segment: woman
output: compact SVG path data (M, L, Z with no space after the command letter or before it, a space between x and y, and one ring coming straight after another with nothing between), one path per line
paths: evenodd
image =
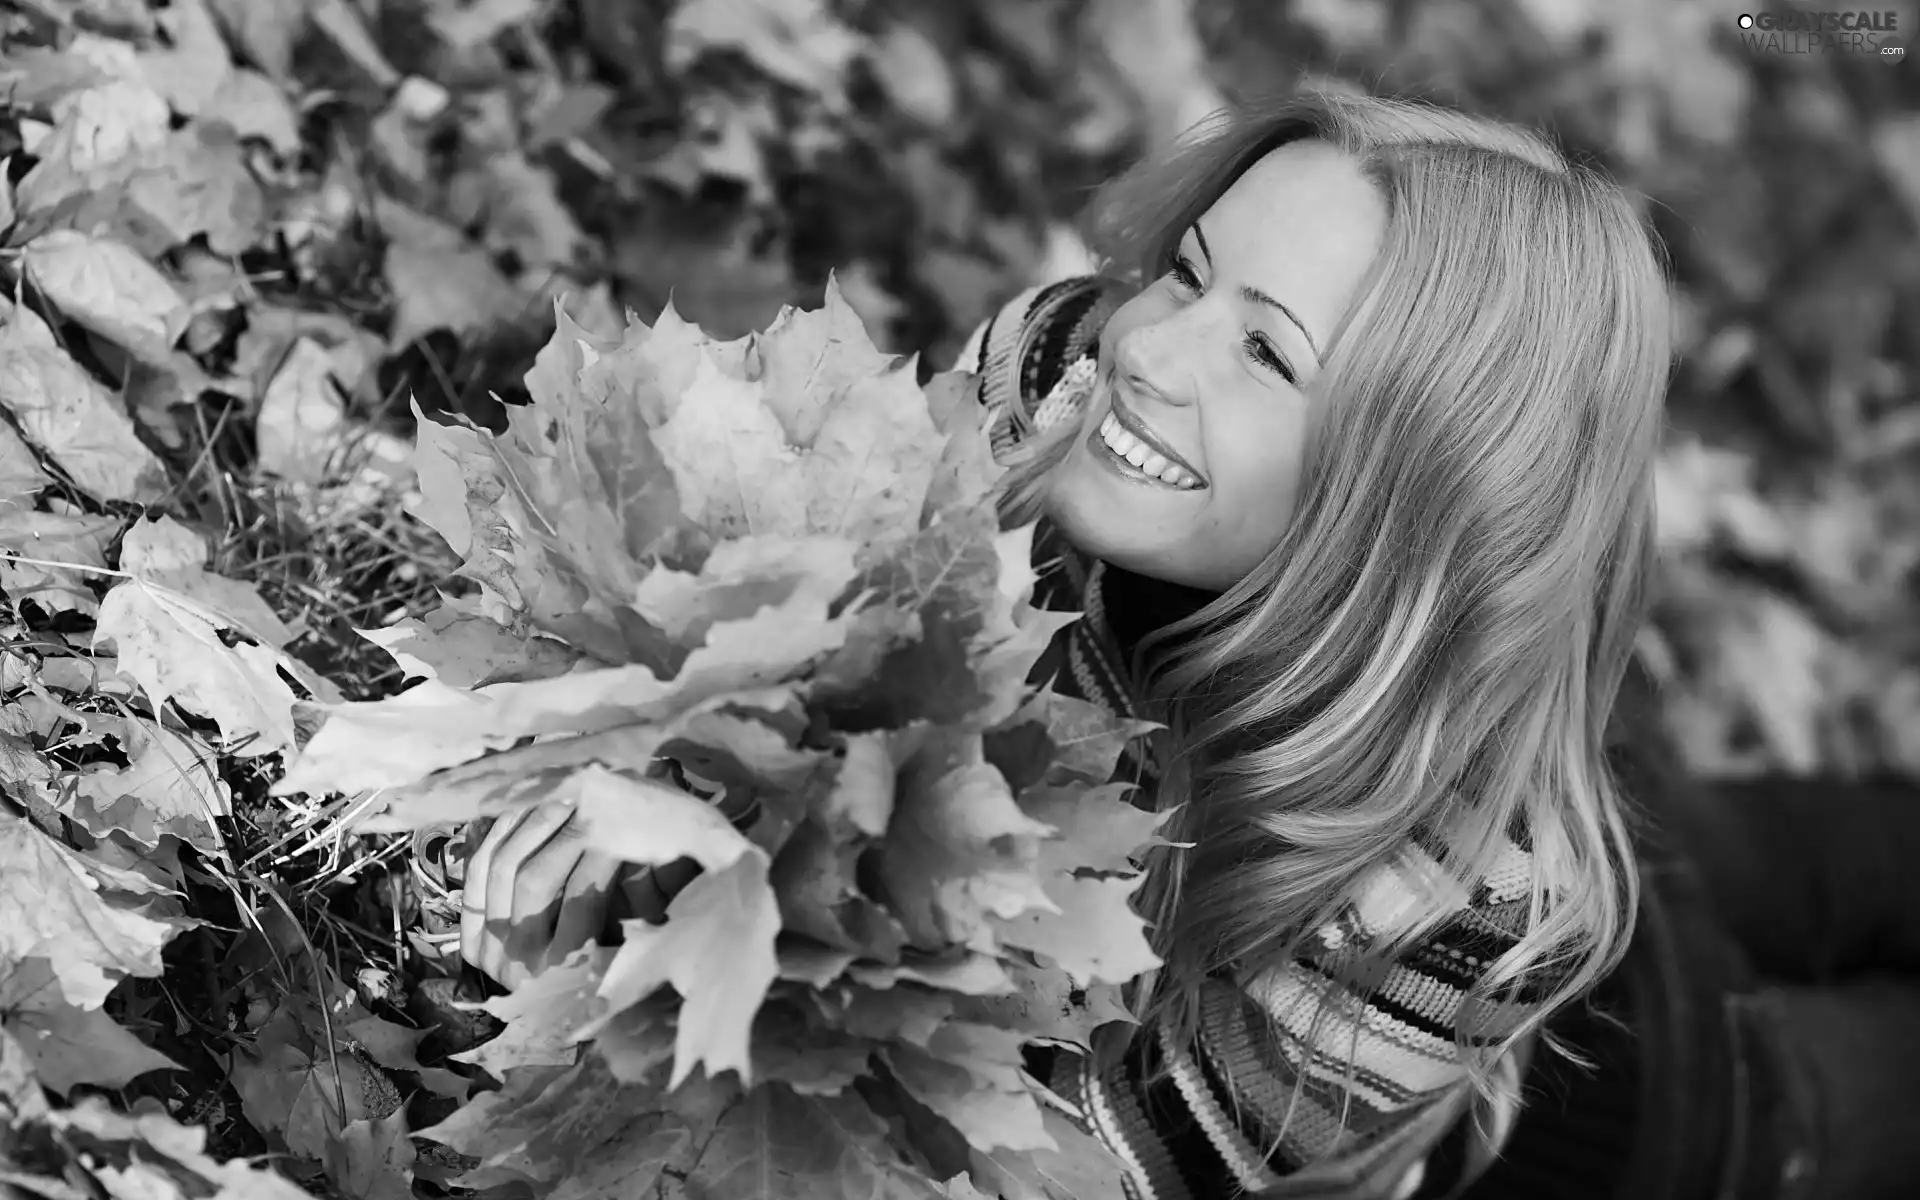
M1154 850L1141 897L1165 965L1141 996L1148 1018L1129 1045L1032 1064L1128 1164L1138 1197L1455 1195L1512 1144L1520 1089L1549 1017L1592 990L1626 955L1639 890L1633 845L1603 739L1642 610L1652 548L1652 472L1669 358L1667 294L1653 245L1624 195L1527 133L1452 113L1378 100L1314 97L1247 111L1113 185L1100 212L1107 274L1027 292L977 333L960 364L976 372L996 451L1009 466L1008 518L1040 517L1041 603L1088 612L1053 645L1035 677L1167 724L1166 736L1123 766L1191 848ZM561 811L538 810L492 829L468 868L467 958L509 985L598 930L618 867L579 844ZM654 915L683 880L656 871L631 882L632 903Z

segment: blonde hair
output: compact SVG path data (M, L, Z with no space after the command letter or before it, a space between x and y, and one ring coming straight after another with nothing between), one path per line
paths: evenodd
M1473 1083L1486 1093L1497 1055L1615 967L1630 936L1639 889L1619 789L1603 758L1603 734L1644 607L1652 553L1653 475L1670 354L1668 299L1656 245L1624 192L1528 132L1459 113L1384 99L1312 94L1229 112L1172 152L1115 180L1094 210L1109 274L1139 284L1159 276L1182 233L1253 162L1288 140L1321 138L1354 156L1387 200L1384 246L1327 349L1316 381L1298 506L1276 549L1238 586L1142 648L1154 714L1170 726L1159 808L1177 808L1166 834L1190 847L1153 850L1140 900L1166 964L1145 998L1148 1015L1192 1032L1200 980L1217 971L1252 972L1283 964L1348 901L1358 878L1401 853L1411 839L1442 831L1454 871L1470 882L1491 871L1505 836L1519 831L1534 852L1529 928L1462 1007L1470 1015L1524 982L1541 1015L1505 1036L1487 1036L1466 1019L1457 1032ZM1009 476L1006 507L1017 518L1043 504L1046 474L1078 430L1058 429L1031 444ZM1384 956L1431 932L1438 911L1375 950Z

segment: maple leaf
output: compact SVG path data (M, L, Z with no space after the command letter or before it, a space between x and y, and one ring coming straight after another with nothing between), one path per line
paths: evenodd
M935 376L925 387L931 417L946 439L929 485L925 523L931 524L934 514L975 510L987 504L1004 471L993 459L987 422L982 415L984 409L974 392L979 385L972 375L955 371Z
M780 926L778 908L767 880L767 859L757 849L698 877L668 906L666 923L657 927L636 919L622 922L626 940L607 969L598 994L616 1010L634 1005L664 984L671 984L682 998L669 1089L678 1087L696 1064L704 1063L709 1076L731 1069L750 1082L752 1070L748 1048L754 1015L779 971L773 945Z
M1055 631L1073 618L1072 614L1036 614L1024 600L1031 588L1030 527L1001 534L991 509L955 513L871 556L856 585L874 597L869 611L885 614L903 610L914 615L912 625L889 624L884 618L871 621L873 642L853 642L845 654L822 668L822 690L840 721L854 728L919 720L993 725L1025 695L1025 677Z
M1005 1200L1080 1200L1085 1197L1125 1195L1132 1179L1126 1165L1101 1142L1050 1107L1041 1113L1042 1129L1055 1146L1021 1153L973 1151L970 1162L972 1178Z
M784 309L766 332L752 336L750 354L759 367L757 378L765 385L769 406L778 418L788 441L798 447L813 447L839 401L852 385L888 372L893 360L873 347L862 320L845 299L837 279L830 275L820 310Z
M803 595L743 619L716 623L670 680L638 666L574 672L556 678L492 685L473 693L430 681L388 700L327 705L328 720L301 752L276 790L282 794L402 785L527 737L592 732L627 724L666 723L714 707L732 694L759 701L749 707L772 707L765 696L744 695L777 686L838 645L845 635L845 622L827 616L827 605Z
M810 937L827 947L884 961L893 960L906 941L906 932L889 912L861 893L855 878L864 845L848 839L837 839L816 821L805 821L795 828L780 848L770 875L780 903L783 928Z
M35 744L35 721L25 706L15 701L0 705L0 782L29 787L43 783L52 777L53 767Z
M203 568L210 550L204 538L166 515L152 521L137 521L126 530L121 549L121 568L130 574L191 599L218 618L222 624L275 649L283 648L293 635L260 596L255 586L213 574Z
M282 79L290 74L295 47L306 27L311 0L211 0L211 11L233 42L254 62L270 75Z
M738 50L775 78L817 96L837 108L845 105L843 77L852 61L866 49L866 39L834 17L822 0L750 0L746 3L729 3L724 0L692 0L676 7L667 27L667 65L683 71L705 50L723 48Z
M766 403L766 383L731 377L709 357L703 357L680 405L654 435L689 518L722 535L829 533L869 542L914 526L923 507L943 441L932 423L909 366L849 383L806 448L790 445L779 414Z
M653 1087L620 1083L597 1054L588 1053L570 1068L522 1067L507 1070L501 1090L481 1094L435 1126L420 1130L419 1135L478 1159L480 1164L457 1180L461 1186L478 1189L509 1182L536 1183L538 1194L614 1198L648 1193L673 1155L684 1153L706 1138L737 1096L737 1089L704 1077L691 1080L664 1105Z
M507 995L487 1001L483 1008L506 1024L498 1035L474 1048L452 1057L480 1067L503 1079L510 1069L528 1066L570 1066L577 1058L577 1047L588 1029L607 1015L607 1003L597 993L613 951L596 945L584 947L564 961L538 973Z
M1091 1048L1094 1031L1112 1022L1130 1022L1134 1020L1117 987L1099 984L1079 986L1064 970L1056 966L1007 960L1003 966L1015 989L1005 994L957 996L951 1002L952 1013L968 1021L1020 1030L1031 1040L1060 1043L1083 1049Z
M64 315L107 338L144 360L164 360L172 343L184 329L189 312L175 287L143 258L119 242L91 237L73 230L53 230L34 239L23 248L24 263L35 284Z
M253 137L262 139L284 156L296 153L300 145L298 117L287 97L271 79L259 72L245 68L238 68L229 73L222 85L202 110L201 124L224 123L243 139ZM256 0L249 8L264 7Z
M260 1131L281 1137L290 1151L319 1162L331 1180L354 1195L387 1200L403 1200L411 1194L407 1169L413 1159L404 1110L393 1084L343 1044L329 1053L324 1044L302 1043L298 1035L302 1023L283 1007L256 1031L252 1047L236 1051L228 1072L249 1121ZM404 1059L412 1061L410 1046Z
M204 852L215 852L222 841L216 819L230 814L230 794L211 749L141 716L93 719L115 735L129 764L124 769L107 766L79 772L59 807L97 837L119 831L148 847L157 845L161 836L173 836Z
M290 764L274 791L278 794L357 792L409 784L440 768L468 761L494 749L510 745L517 738L492 732L488 699L477 693L455 689L432 679L396 696L374 702L344 702L328 707L325 722Z
M0 397L19 423L22 433L87 492L99 499L152 503L165 496L168 486L164 467L139 439L130 420L106 392L78 363L56 348L14 344L0 348Z
M37 163L20 182L16 197L23 217L37 217L89 192L111 177L120 163L164 144L170 132L172 115L166 102L142 78L103 79L53 100L54 134L39 150Z
M616 608L630 598L646 557L668 549L682 535L673 478L665 469L652 434L632 397L619 387L597 396L582 388L569 388L542 412L510 409L507 432L492 447L520 491L522 503L541 517L540 531L550 557L564 564L603 607ZM573 334L572 346L585 364L594 352L562 313L561 335Z
M435 679L451 687L473 689L493 683L553 678L580 664L582 656L557 640L537 635L515 634L494 621L447 604L420 619L408 618L380 629L355 631L387 652L409 677Z
M324 479L345 440L346 406L333 377L334 363L329 352L311 337L297 337L266 387L256 419L256 444L261 468L287 479L316 484Z
M218 91L233 65L217 24L205 0L180 0L155 15L167 36L164 47L140 51L137 56L140 72L168 101L175 110L185 115L196 115Z
M1057 1148L1043 1125L1041 1109L1030 1089L1018 1078L1017 1034L1012 1063L1014 1074L1008 1079L988 1082L970 1067L982 1061L975 1056L965 1066L908 1046L892 1046L884 1053L891 1073L910 1094L947 1121L978 1149L1040 1150Z
M202 235L217 254L238 254L251 248L261 237L266 219L266 197L248 167L239 138L229 124L200 121L173 133L166 144L144 155L145 162L127 177L117 201L141 218L139 248L155 256Z
M171 1059L150 1048L103 1011L76 1007L67 1001L46 959L35 957L0 972L0 1025L21 1045L41 1082L63 1095L79 1084L115 1089L148 1072L179 1068Z
M691 647L701 644L716 623L750 618L762 609L795 601L827 606L840 597L857 575L858 542L837 536L749 537L726 540L715 547L697 572L681 571L660 563L634 587L632 608L675 645Z
M888 1128L864 1103L847 1096L803 1096L781 1086L759 1087L728 1109L704 1142L688 1147L665 1164L671 1185L663 1194L670 1200L874 1200L929 1200L942 1194L935 1183L907 1165L887 1138Z
M306 1200L308 1194L283 1177L240 1160L219 1162L204 1153L207 1130L181 1125L165 1114L148 1111L127 1115L115 1112L102 1097L86 1097L72 1108L47 1114L39 1124L69 1156L70 1167L112 1200L188 1200L210 1196L217 1200Z
M1156 832L1168 814L1140 809L1126 801L1134 785L1117 783L1088 787L1075 786L1033 786L1020 791L1019 807L1033 819L1053 826L1058 837L1042 846L1041 859L1048 869L1067 872L1083 869L1100 872L1133 874L1138 868L1133 856L1154 842Z
M28 497L45 487L51 481L30 449L10 425L0 424L0 498Z
M154 977L162 974L161 949L176 930L173 924L147 915L113 889L125 886L123 877L52 839L26 820L0 810L0 907L15 915L0 924L0 969L30 958L46 959L66 1000L84 1009L99 1008L120 975Z
M1099 705L1049 689L1032 692L1018 709L987 735L989 759L999 765L1018 789L1042 781L1104 785L1114 774L1120 755L1132 739L1161 727L1153 722L1121 719Z
M902 773L898 801L877 865L891 905L918 947L937 948L950 944L973 944L986 930L987 916L1014 917L1032 908L1051 908L1036 873L1039 840L1053 833L1053 828L1023 814L999 773L982 759L979 738L948 737L923 749Z
M783 1002L770 999L757 1013L753 1022L751 1055L757 1078L763 1083L778 1083L801 1095L837 1095L869 1072L869 1061L875 1047L869 1040L834 1028L808 1012L808 1008L791 1000Z
M30 599L51 613L74 611L89 615L98 611L98 602L88 582L99 577L83 568L106 568L105 547L120 529L120 521L110 517L35 511L11 508L0 513L0 548L21 558L0 557L0 585L15 603Z
M1161 964L1145 936L1146 922L1134 912L1128 900L1141 883L1138 878L1096 878L1059 875L1044 885L1049 906L1035 906L1011 917L995 916L992 922L1003 942L1032 950L1055 962L1080 986L1095 981L1122 983Z
M397 304L389 340L400 349L436 328L463 334L482 331L527 316L531 298L502 274L487 251L471 242L459 229L378 195L375 210L388 243L382 270Z
M895 758L894 743L909 740L890 736L885 730L853 734L847 738L840 769L822 807L822 814L829 823L842 822L860 833L876 837L882 835L888 826L894 807L895 777L900 762Z
M279 673L285 658L267 647L244 643L228 647L220 637L221 617L187 597L136 577L116 585L102 600L93 637L95 647L108 640L114 644L119 670L140 684L157 711L169 698L218 724L233 753L250 756L272 753L295 745L293 715L294 693Z
M464 560L460 571L486 588L492 602L485 614L504 626L513 626L523 613L539 629L558 623L584 604L584 591L548 559L534 531L535 522L480 431L465 427L440 425L427 419L416 407L417 442L412 464L420 485L420 501L412 507L413 514L435 529Z

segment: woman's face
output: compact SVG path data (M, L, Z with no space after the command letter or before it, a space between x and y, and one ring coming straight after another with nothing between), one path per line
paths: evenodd
M1254 163L1183 236L1172 269L1114 313L1100 337L1098 379L1087 428L1049 480L1048 513L1080 550L1142 575L1222 591L1249 573L1277 544L1293 513L1309 405L1321 353L1382 243L1387 215L1382 198L1354 160L1324 141L1302 141L1283 146Z

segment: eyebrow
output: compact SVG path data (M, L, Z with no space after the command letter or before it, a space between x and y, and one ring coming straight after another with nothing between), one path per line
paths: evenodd
M1264 291L1249 285L1243 285L1239 290L1241 296L1248 301L1270 307L1278 311L1294 324L1308 344L1317 364L1321 360L1317 344L1299 317L1287 306ZM1214 266L1211 253L1198 221L1190 226L1211 271Z

